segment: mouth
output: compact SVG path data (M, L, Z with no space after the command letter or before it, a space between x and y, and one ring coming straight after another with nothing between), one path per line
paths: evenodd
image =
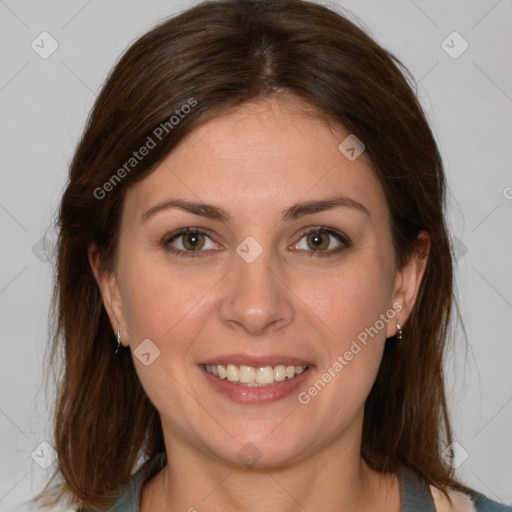
M313 374L314 364L300 364L295 365L280 363L273 365L260 363L254 366L242 364L227 363L225 361L221 364L211 363L198 365L206 381L216 393L235 402L247 405L252 404L268 404L291 396Z
M275 366L262 366L256 367L245 365L225 364L206 364L202 365L207 373L221 380L225 379L230 382L236 384L249 387L267 387L283 381L293 379L307 371L310 365L291 365L279 364Z

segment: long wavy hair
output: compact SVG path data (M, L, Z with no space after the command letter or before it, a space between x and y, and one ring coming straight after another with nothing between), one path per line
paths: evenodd
M441 156L424 113L413 90L413 79L402 63L344 15L327 6L303 0L221 0L203 2L165 20L134 42L120 58L101 89L73 158L55 225L59 231L47 361L56 376L57 389L53 422L54 446L58 454L54 473L35 501L51 506L67 500L86 512L106 509L113 504L139 464L165 450L159 414L146 395L137 376L129 349L114 355L114 335L88 260L88 247L96 243L105 272L114 271L123 199L128 188L148 176L182 139L201 124L239 105L285 92L303 100L322 118L356 135L366 146L365 154L383 188L391 217L392 240L399 269L413 255L419 230L427 230L431 243L427 265L413 310L403 328L404 343L387 343L377 378L365 404L361 454L368 465L379 472L397 472L403 464L440 489L467 490L444 461L440 452L452 439L443 378L444 353L454 304L452 251L445 218L446 182ZM144 158L132 162L133 153L161 132L160 139Z

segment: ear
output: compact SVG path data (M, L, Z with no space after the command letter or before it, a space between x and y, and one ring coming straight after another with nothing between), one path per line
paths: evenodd
M117 281L117 277L114 272L106 272L101 260L99 250L96 244L90 244L88 251L88 257L90 265L101 294L104 306L109 317L113 330L116 336L118 329L121 333L121 342L124 346L128 345L127 340L129 339L118 285Z
M404 325L408 318L414 306L421 283L427 265L430 248L430 237L426 231L422 230L418 235L415 249L409 260L402 269L398 270L396 275L392 300L391 305L395 305L395 309L398 311L395 317L395 322L388 322L387 334L388 338L397 334L396 324ZM398 303L402 309L398 309Z

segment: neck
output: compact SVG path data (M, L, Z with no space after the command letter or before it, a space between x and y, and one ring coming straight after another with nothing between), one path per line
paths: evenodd
M258 512L262 510L271 510L275 512L293 512L307 510L321 510L325 512L350 512L358 510L399 512L400 506L400 493L398 479L395 475L375 472L360 458L359 444L340 439L320 451L289 464L278 467L253 468L230 464L213 457L206 457L205 452L196 450L174 438L166 436L167 465L142 489L141 512L153 512L181 510L186 511L233 512L241 510L248 512Z

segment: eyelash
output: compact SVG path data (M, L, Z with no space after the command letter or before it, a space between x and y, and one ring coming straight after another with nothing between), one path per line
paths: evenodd
M162 242L162 246L168 251L173 254L182 257L190 258L199 257L203 251L184 251L179 249L173 248L170 243L182 236L193 233L193 234L198 233L203 234L211 238L211 231L200 228L183 228L165 237ZM324 233L332 236L347 248L351 246L351 242L348 236L332 228L318 227L310 228L302 232L299 241L305 236L312 233ZM340 252L344 248L343 247L328 251L309 251L309 257L330 257Z

